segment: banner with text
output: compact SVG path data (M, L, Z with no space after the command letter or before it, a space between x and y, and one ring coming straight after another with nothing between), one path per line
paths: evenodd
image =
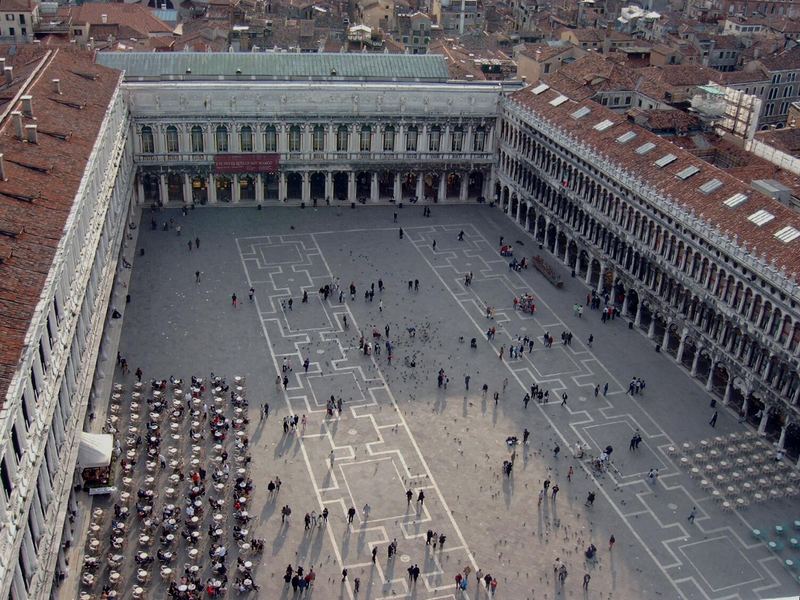
M215 172L220 173L254 173L263 172L274 173L278 171L280 154L217 154L214 158L214 164Z

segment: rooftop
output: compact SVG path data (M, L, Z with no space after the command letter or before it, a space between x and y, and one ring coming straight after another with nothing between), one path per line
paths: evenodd
M73 24L89 23L92 27L94 32L95 28L110 29L117 29L126 37L130 37L172 34L172 28L156 17L150 9L140 4L108 3L92 2L69 8Z
M28 45L20 46L13 55L8 48L0 48L0 56L5 57L5 65L13 67L14 81L1 87L0 94L4 101L0 132L0 145L4 156L5 180L0 181L0 341L0 403L5 399L12 377L20 362L27 332L58 247L90 154L111 100L119 83L119 73L94 64L90 54L71 48L50 49ZM21 109L20 97L24 94L32 96L33 113L37 119L23 117L23 125L35 123L38 128L37 144L18 140L10 112ZM55 92L52 79L60 79L61 95Z
M748 184L709 164L671 142L629 122L624 117L592 102L570 100L554 105L550 102L561 94L552 88L534 95L528 87L509 96L512 102L545 120L568 136L602 156L622 172L651 186L659 195L667 198L722 235L726 235L748 255L773 261L777 269L784 268L787 274L800 273L800 239L784 243L774 234L786 227L800 228L800 215L778 202L754 192ZM773 217L759 224L750 219L758 211L765 211ZM715 179L722 183L711 192L705 194L699 187ZM746 200L733 206L725 205L726 201L738 194L746 195ZM572 117L584 106L590 111L580 118ZM612 126L600 129L594 127L605 120L612 121ZM691 173L687 178L680 175Z
M448 68L442 56L432 55L355 54L341 53L239 53L217 52L192 53L153 53L133 52L129 53L102 53L97 55L97 62L102 65L124 71L127 80L194 79L215 78L219 76L246 79L294 80L299 79L348 79L386 81L408 80L417 81L446 81L448 77Z

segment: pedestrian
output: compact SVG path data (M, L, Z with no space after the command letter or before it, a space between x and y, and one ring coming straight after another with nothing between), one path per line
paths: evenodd
M583 578L583 589L588 591L588 587L591 576L589 573L586 573Z
M404 233L402 228L400 228L399 231L399 239L403 240Z
M382 312L383 308L383 302L381 298L379 301L379 312Z
M538 495L538 501L537 506L541 506L545 496L545 490L543 489L541 489Z
M142 371L140 367L137 367L137 369L135 372L138 382L141 382L142 375L143 375Z
M594 394L595 398L597 398L599 394L599 388L600 390L599 384L596 384L594 390Z
M554 458L558 458L558 456L560 452L560 446L557 444L556 444L553 450L554 454Z
M252 287L250 287L248 295L249 295L249 299L251 303L252 302L254 301L254 297L255 289Z
M593 334L592 336L591 333L588 339L588 345L590 349L594 340Z
M195 240L195 245L198 250L200 246L200 242L199 237L196 237Z
M715 428L718 416L718 412L719 411L715 410L711 419L709 422L712 428Z
M333 468L335 460L335 454L334 450L331 450L329 456L329 463L331 468Z
M199 284L201 276L201 271L197 270L195 273L195 282Z
M612 550L616 540L615 541L615 536L612 534L609 539L609 551L611 551Z
M424 500L425 498L424 491L420 490L417 498L417 502L420 506L424 505Z
M585 506L593 506L593 503L595 499L595 493L592 491L588 493L587 500L585 504Z
M562 399L561 406L566 406L568 397L566 392L565 392L563 393L562 394Z
M572 465L570 465L568 470L567 477L568 481L572 482L571 481L571 479L574 473L574 471Z
M356 513L356 509L355 508L351 506L348 510L347 514L348 516L348 524L352 524L353 522L354 517Z
M188 242L188 249L190 253L192 249L192 242L190 239Z
M436 240L434 239L432 243L432 247L433 251L436 251Z
M693 507L687 519L689 523L694 524L696 516L697 510L697 508L693 506Z
M348 572L347 568L343 568L342 573L342 577L341 582L343 582L347 579L348 573Z
M413 497L413 493L411 489L408 489L406 493L407 503L407 505L410 505L410 503Z
M356 577L354 580L354 586L353 591L354 589L354 594L357 594L359 592L360 588L360 578Z
M397 212L394 212L393 215L393 222L395 223L397 222L397 218L398 216Z
M372 550L372 563L375 564L376 564L377 546L374 546Z
M466 391L469 391L469 384L471 377L468 375L466 375L465 378L465 387Z
M523 433L523 444L528 444L528 441L530 434L529 430L526 428Z
M555 501L559 490L560 489L558 485L556 484L555 484L552 489L551 496L552 501Z
M233 293L231 297L232 301L232 306L235 308L237 305L238 300L237 297L236 293Z
M609 385L609 384L610 383L606 382L603 387L603 395L606 396L608 391Z

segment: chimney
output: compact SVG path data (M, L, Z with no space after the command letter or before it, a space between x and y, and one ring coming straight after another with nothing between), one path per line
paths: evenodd
M7 181L3 156L4 156L1 152L0 155L0 180L5 181Z
M13 111L11 114L14 124L16 137L21 140L23 140L23 128L22 113L19 111Z
M13 81L13 67L8 67L8 66L3 69L4 74L4 78L5 84L11 84Z
M62 94L60 81L61 80L56 78L52 80L53 88L53 92L58 95Z
M103 24L107 24L108 20L108 18L107 14L101 14L101 21Z
M32 99L32 95L24 95L20 97L22 104L22 111L25 116L29 117L33 117Z
M37 125L34 124L24 125L26 135L26 139L29 143L38 144Z

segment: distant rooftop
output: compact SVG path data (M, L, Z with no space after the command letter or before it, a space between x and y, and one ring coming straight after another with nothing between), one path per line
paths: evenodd
M204 52L189 53L110 52L97 54L97 62L104 66L125 71L126 80L196 79L225 78L286 80L313 79L395 81L446 81L449 76L446 62L441 55L405 55L338 53L211 53Z

